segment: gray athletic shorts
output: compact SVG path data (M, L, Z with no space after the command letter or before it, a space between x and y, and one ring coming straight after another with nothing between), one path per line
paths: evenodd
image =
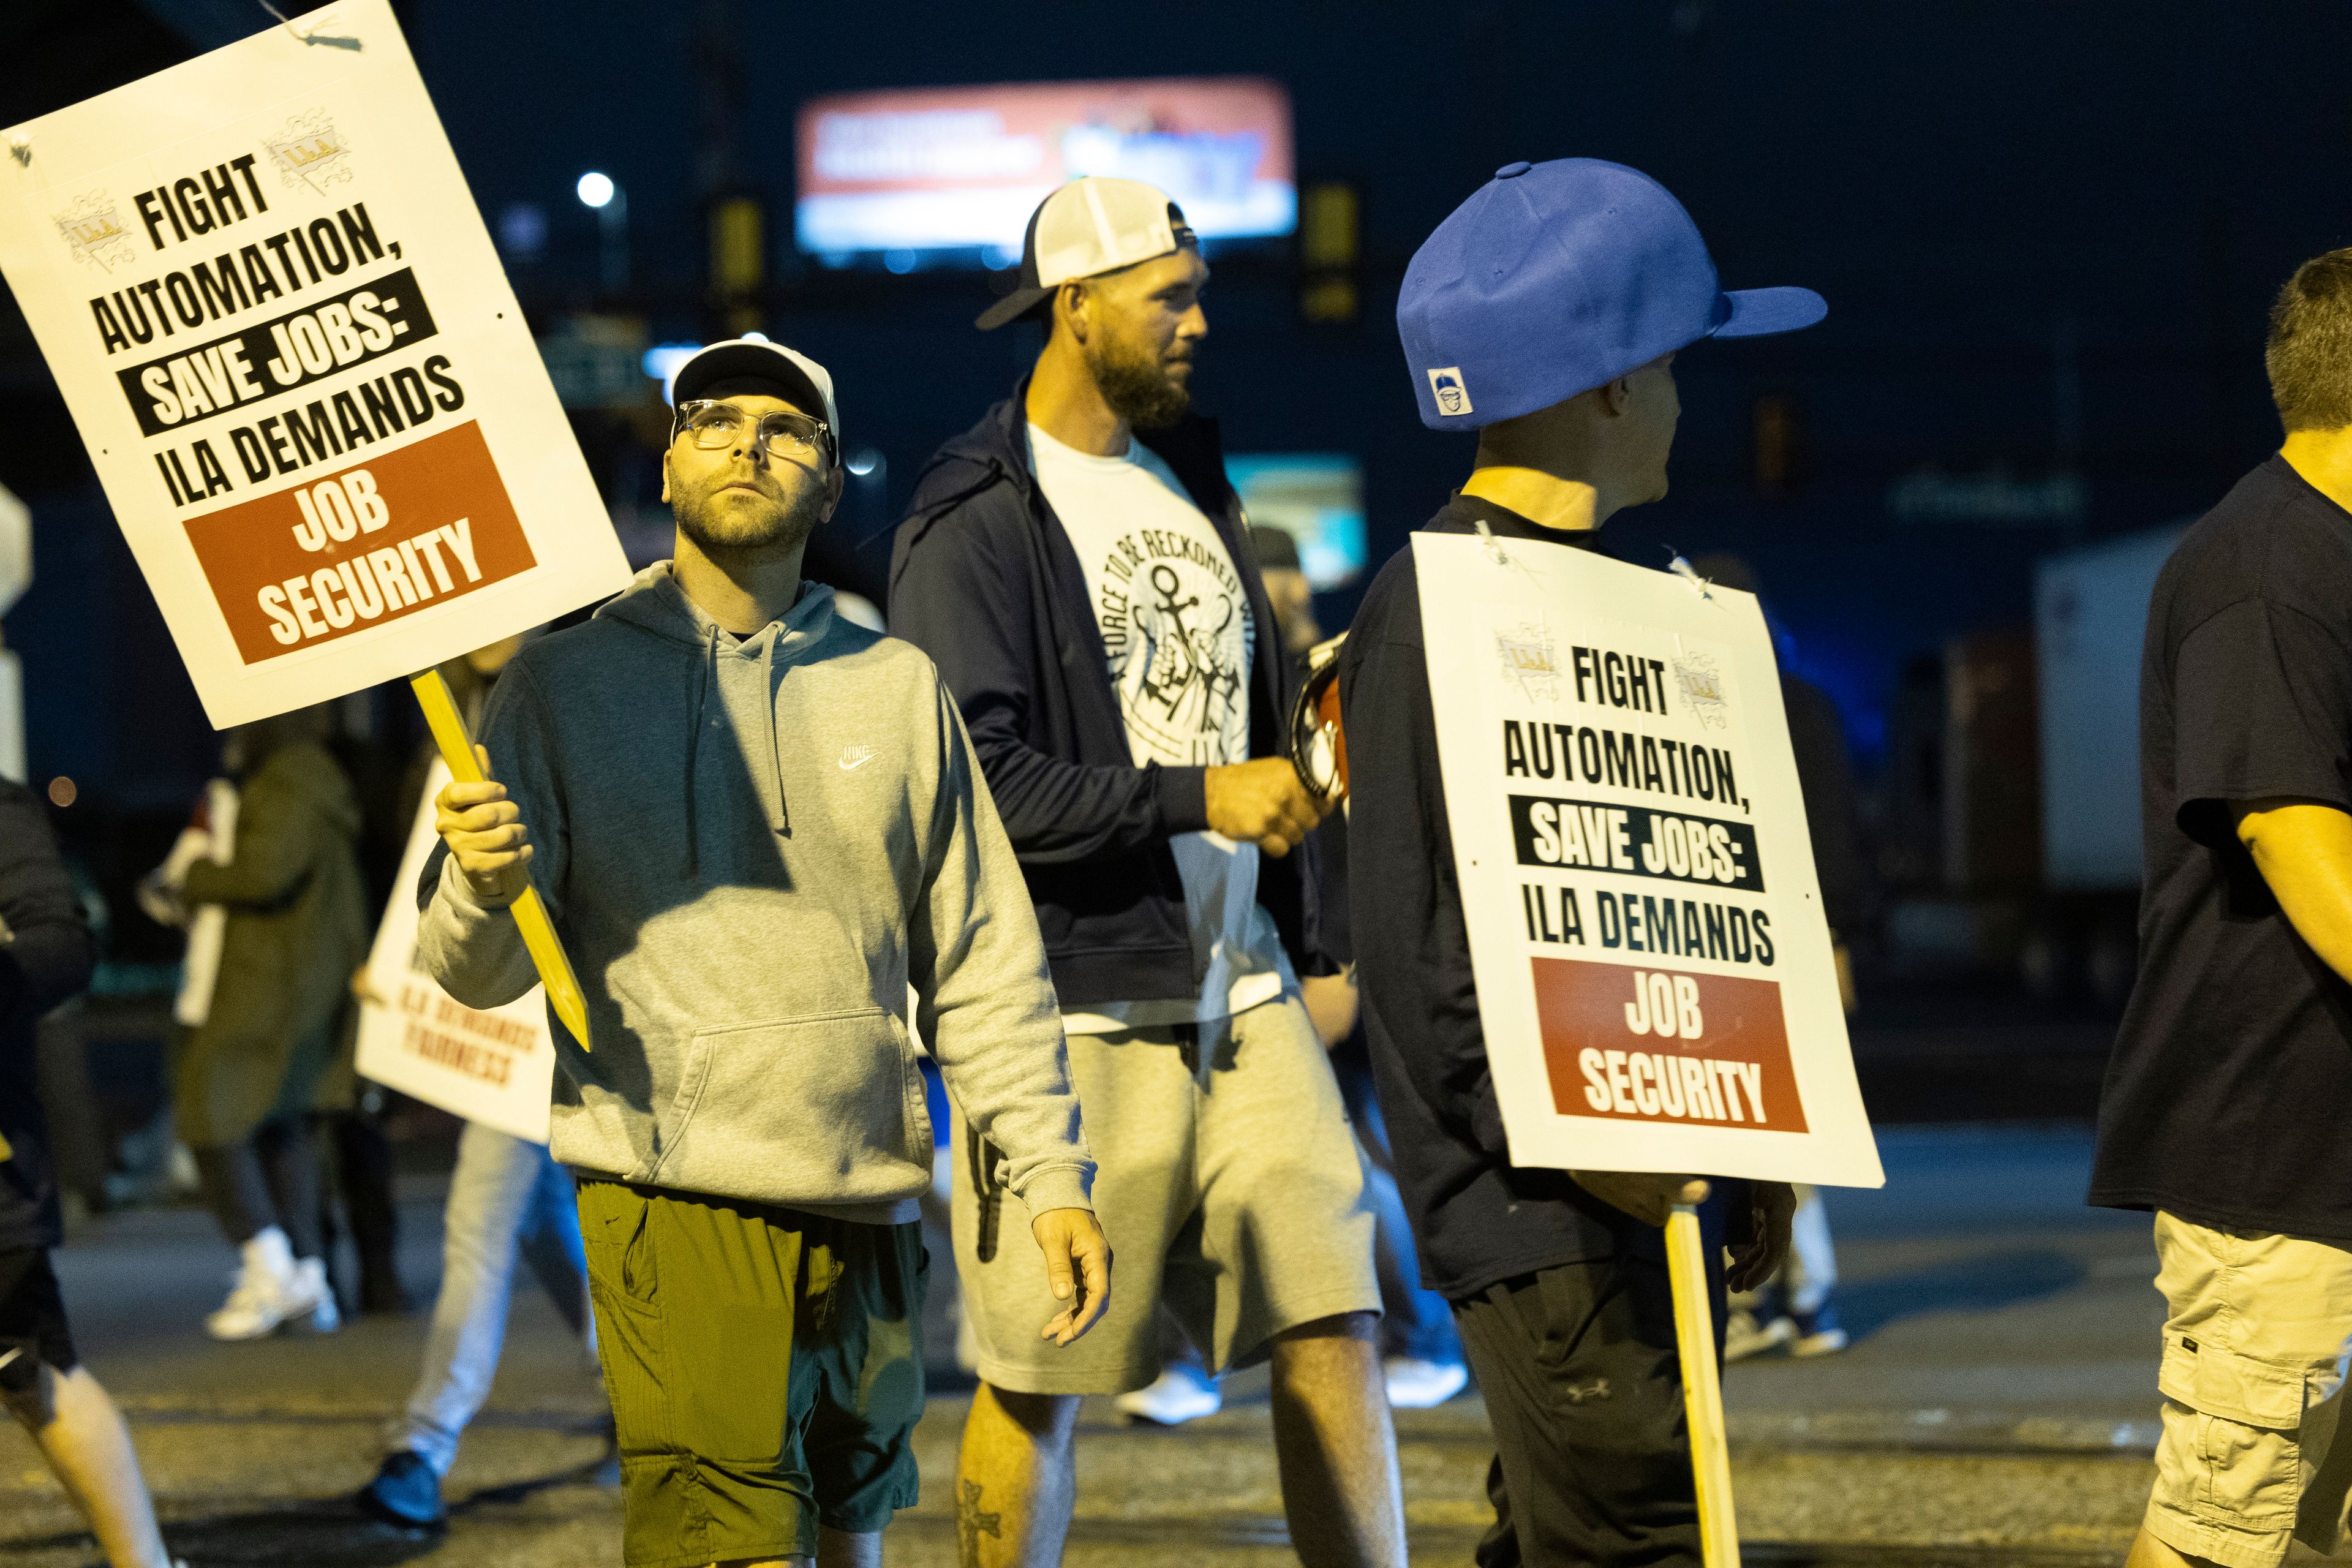
M1160 1373L1162 1304L1216 1370L1265 1361L1275 1334L1331 1315L1381 1310L1373 1260L1373 1223L1360 1153L1325 1053L1299 998L1288 994L1195 1032L1162 1028L1067 1040L1087 1142L1099 1167L1092 1198L1115 1255L1110 1310L1081 1341L1061 1349L1039 1334L1057 1310L1022 1200L997 1185L1001 1156L966 1126L958 1126L953 1201L955 1247L965 1309L979 1346L979 1375L997 1388L1033 1394L1112 1394L1146 1386Z

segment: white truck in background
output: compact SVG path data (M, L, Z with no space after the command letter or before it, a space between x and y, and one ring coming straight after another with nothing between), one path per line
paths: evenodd
M2149 601L2156 579L2189 524L2180 522L2044 558L2037 564L2034 599L2044 900L2025 955L2026 978L2036 990L2055 995L2084 989L2101 1005L2118 1008L2130 989L2136 961L2136 919L2142 868L2138 728L2139 672Z

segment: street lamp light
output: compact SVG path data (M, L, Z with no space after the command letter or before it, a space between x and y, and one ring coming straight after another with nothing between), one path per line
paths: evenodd
M597 213L600 224L603 285L609 294L626 287L629 266L627 233L627 204L625 193L610 175L593 170L581 175L574 189L580 202Z

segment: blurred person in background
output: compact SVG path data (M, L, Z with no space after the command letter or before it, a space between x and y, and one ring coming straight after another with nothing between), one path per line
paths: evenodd
M331 712L322 706L279 715L232 730L224 754L238 789L233 847L226 862L203 858L188 866L173 894L191 911L215 905L226 914L208 1015L178 1042L173 1085L180 1138L194 1152L206 1203L241 1258L229 1298L205 1325L215 1339L260 1339L290 1323L330 1331L341 1322L323 1254L320 1168L311 1122L325 1096L350 1092L352 1011L348 984L367 950L368 928L355 843L361 820L350 781L325 745Z
M2336 249L2303 263L2275 298L2264 359L2284 441L2187 531L2156 580L2144 642L2139 703L2144 873L2137 976L2103 1083L2091 1204L2153 1211L2158 1289L2167 1302L2157 1381L2163 1401L2153 1489L2127 1568L2275 1568L2295 1546L2332 1557L2352 1491L2352 1426L2343 1419L2347 1354L2352 1354L2352 1152L2344 1127L2352 1095L2352 249Z
M573 1182L543 1144L468 1121L461 1131L444 1214L443 1271L417 1383L401 1415L391 1424L379 1472L356 1496L362 1511L397 1527L427 1528L446 1522L441 1487L457 1456L462 1435L488 1395L502 1351L517 1264L525 1261L593 1362L595 1342ZM441 666L469 733L478 729L485 702L499 673L528 640L518 634ZM412 820L423 800L438 749L428 740L409 769L403 797Z
M1339 974L1301 976L1302 998L1327 1050L1365 1163L1367 1192L1376 1216L1375 1258L1383 1309L1381 1331L1383 1381L1391 1408L1429 1408L1460 1394L1469 1377L1450 1310L1443 1297L1422 1287L1411 1229L1400 1195L1360 1026L1360 1009L1353 964ZM1294 536L1277 526L1252 525L1249 539L1280 632L1284 652L1303 678L1310 652L1325 640ZM1170 1426L1215 1413L1223 1404L1219 1381L1210 1375L1197 1347L1175 1332L1174 1348L1159 1382L1118 1397L1117 1406L1132 1419ZM1327 816L1316 832L1320 845L1323 933L1327 950L1344 962L1352 950L1349 935L1347 814L1341 810Z
M891 626L931 655L959 706L1034 902L1098 1172L1094 1196L1118 1243L1122 1289L1092 1339L1067 1356L1041 1349L1029 1324L1045 1297L1035 1260L992 1239L1007 1208L997 1150L972 1131L954 1172L958 1272L982 1363L957 1479L970 1563L1037 1564L1058 1561L1076 1500L1074 1432L1081 1395L1146 1388L1163 1372L1162 1309L1218 1369L1271 1360L1275 1442L1291 1539L1309 1564L1402 1563L1404 1550L1396 1454L1380 1374L1373 1215L1336 1081L1301 996L1297 968L1325 969L1311 831L1323 815L1287 755L1291 670L1256 572L1213 422L1190 411L1189 378L1207 325L1199 298L1209 274L1193 233L1164 193L1135 180L1088 177L1060 186L1032 215L1018 287L976 321L985 331L1024 317L1048 324L1033 373L930 461L896 536L888 608Z
M58 1479L89 1521L111 1568L172 1568L130 1436L116 1405L78 1357L49 1253L63 1241L60 1209L37 1090L34 1028L41 1016L86 987L95 960L89 932L40 801L22 785L0 778L0 1400L29 1434Z
M1863 860L1859 847L1857 798L1851 756L1834 702L1822 688L1783 667L1779 676L1825 917L1829 924L1843 1008L1850 1017L1858 1004L1849 940L1862 918ZM1790 1249L1785 1263L1764 1286L1732 1297L1724 1360L1734 1363L1785 1345L1792 1356L1804 1359L1836 1353L1850 1342L1835 1308L1837 1271L1834 1246L1819 1187L1797 1183ZM1694 571L1707 583L1761 595L1749 563L1734 553L1705 554L1690 562ZM1771 624L1777 651L1783 641L1777 623Z

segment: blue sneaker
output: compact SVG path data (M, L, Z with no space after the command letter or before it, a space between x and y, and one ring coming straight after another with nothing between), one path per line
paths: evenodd
M1798 1311L1790 1314L1794 1325L1794 1335L1790 1343L1790 1353L1795 1358L1811 1358L1835 1353L1848 1347L1850 1338L1840 1323L1832 1301L1825 1300L1811 1312Z
M441 1528L446 1521L438 1476L421 1455L404 1449L386 1458L374 1479L358 1492L355 1501L362 1511L381 1522L409 1529Z

